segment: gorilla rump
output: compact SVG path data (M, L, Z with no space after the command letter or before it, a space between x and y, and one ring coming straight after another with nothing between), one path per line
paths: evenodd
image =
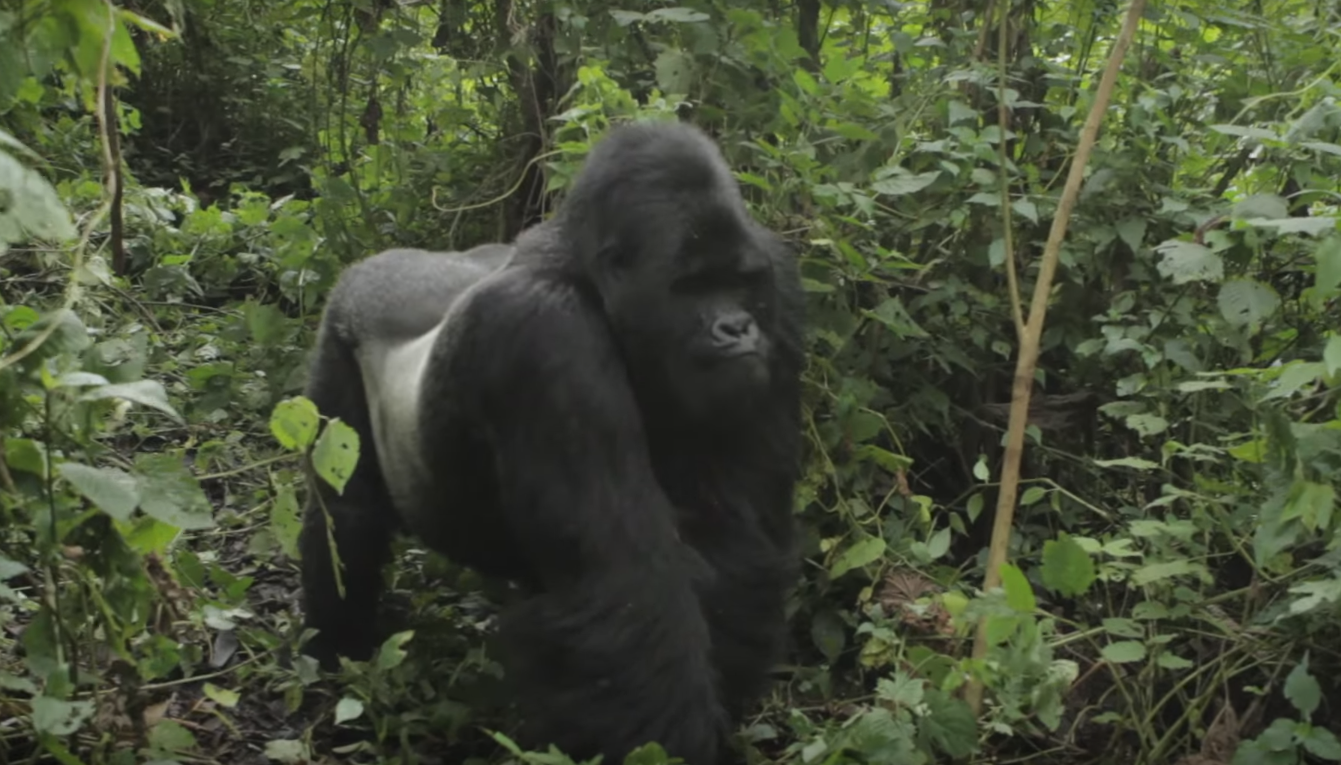
M505 667L516 688L524 743L617 763L633 748L654 740L692 765L721 763L732 727L763 691L783 638L785 593L795 577L790 506L799 463L802 295L794 257L780 239L752 220L717 146L695 128L676 123L625 125L596 145L556 217L521 234L512 246L486 245L456 255L393 249L351 266L329 297L306 390L322 412L354 426L367 448L342 496L313 479L301 542L307 625L320 629L309 650L329 664L336 653L366 658L377 640L374 621L391 534L399 529L487 576L516 581L528 595L499 619ZM345 598L337 592L322 502L333 521L332 535L344 565Z

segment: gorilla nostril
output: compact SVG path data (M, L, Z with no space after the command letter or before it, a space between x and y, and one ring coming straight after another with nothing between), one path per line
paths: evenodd
M711 332L713 339L719 343L733 343L751 337L757 333L757 328L752 317L747 314L736 314L720 318L714 323Z

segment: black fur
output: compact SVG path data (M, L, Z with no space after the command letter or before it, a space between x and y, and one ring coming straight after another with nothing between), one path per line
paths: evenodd
M343 496L312 481L333 518L348 596L337 595L322 511L311 496L301 542L307 623L322 630L309 649L328 663L335 653L366 658L377 638L373 624L390 535L401 527L463 565L522 584L530 596L503 613L499 634L524 721L521 742L618 763L631 748L656 740L692 765L721 763L731 726L763 690L782 643L785 593L794 578L791 505L799 458L802 297L794 257L778 238L752 220L716 147L698 130L679 124L638 124L617 129L596 146L556 218L523 233L512 246L488 245L456 255L394 249L350 267L328 299L306 393L322 411L355 427L366 447Z

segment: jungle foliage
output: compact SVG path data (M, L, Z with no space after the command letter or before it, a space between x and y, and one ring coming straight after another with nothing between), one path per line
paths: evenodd
M1126 56L1060 252L1029 410L1021 488L1000 588L982 590L1018 344L1015 294L1029 296L1080 133L1127 6L1105 0L725 1L614 5L603 0L3 0L0 28L0 763L565 761L559 754L522 753L508 743L487 639L492 593L471 574L408 544L389 576L406 629L333 680L297 654L296 538L303 451L336 474L348 433L297 396L322 299L346 264L392 244L450 250L508 238L547 215L593 139L618 120L689 118L718 137L757 216L799 247L809 299L805 480L795 508L806 535L806 573L793 598L793 661L744 736L756 762L904 764L954 761L1276 763L1341 762L1341 228L1339 7L1305 0L1150 2ZM986 688L978 714L962 693L970 681ZM633 758L650 765L664 756L652 746ZM971 653L981 623L989 650Z

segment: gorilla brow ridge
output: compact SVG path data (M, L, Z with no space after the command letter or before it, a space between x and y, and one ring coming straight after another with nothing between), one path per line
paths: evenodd
M697 237L714 228L713 217L726 224L722 229L745 233L753 230L735 178L714 142L698 128L679 122L634 122L616 128L591 150L557 216L559 224L585 245L579 248L588 268L602 266L593 262L610 242L652 241L668 233ZM648 230L651 220L661 231Z

